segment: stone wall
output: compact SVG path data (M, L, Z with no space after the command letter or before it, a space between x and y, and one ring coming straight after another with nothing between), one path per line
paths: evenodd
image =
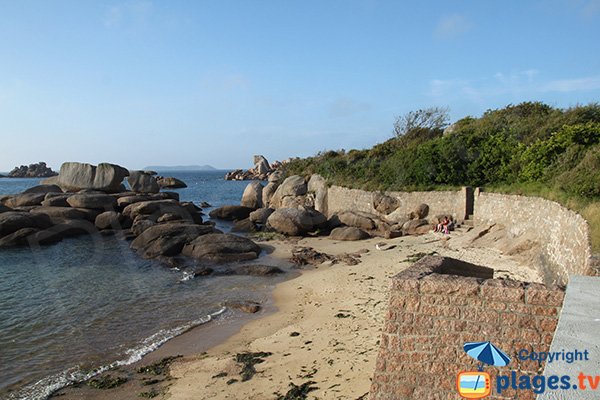
M406 214L416 209L418 205L423 203L428 204L430 208L429 215L433 215L449 213L456 219L460 221L464 219L466 215L466 188L459 191L439 191L417 192L385 192L386 195L393 197L399 200L399 209ZM328 191L328 210L329 216L344 211L360 211L379 214L375 209L373 202L375 193L356 189L351 189L335 186L331 186Z
M464 371L476 371L478 363L464 352L462 347L465 342L490 341L509 355L513 359L509 365L500 369L485 366L485 371L492 375L492 390L498 373L506 375L515 370L520 375L534 375L542 371L543 366L533 361L519 361L515 355L521 349L548 351L557 324L564 293L561 289L537 284L495 279L484 279L486 271L480 267L453 259L429 256L424 258L392 279L388 313L381 339L380 348L370 394L372 400L432 399L459 399L455 381L458 373ZM532 391L505 390L499 397L493 389L491 399L535 399Z
M533 236L542 248L535 266L543 274L545 282L550 283L566 284L570 275L593 275L590 265L591 250L589 232L589 227L586 220L578 214L563 207L555 202L535 197L530 197L489 193L476 190L474 200L474 218L476 224L498 223L505 226L510 236L516 238L526 233Z

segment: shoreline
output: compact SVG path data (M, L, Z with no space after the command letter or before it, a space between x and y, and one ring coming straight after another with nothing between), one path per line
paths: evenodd
M386 250L376 250L376 244L383 242L378 238L354 242L338 242L323 238L303 238L297 245L312 247L319 251L335 255L367 249L359 264L350 266L343 263L332 265L325 263L313 269L303 270L299 277L278 284L272 294L277 312L246 323L237 333L204 353L178 360L171 367L171 375L174 379L166 388L165 399L267 399L286 394L292 385L312 388L307 399L365 399L368 395L379 346L379 338L387 308L389 278L412 264L410 257L415 254L434 251L447 256L464 258L464 252L448 247L448 242L460 234L448 238L429 233L422 236L398 238L384 241ZM271 353L254 366L257 372L249 381L243 381L235 354L262 352ZM534 281L539 279L535 272L522 266L509 257L501 256L504 266L514 263L514 273ZM484 265L493 266L499 255L490 249L477 249L471 258L476 258ZM285 246L277 242L276 247L280 253L286 251Z

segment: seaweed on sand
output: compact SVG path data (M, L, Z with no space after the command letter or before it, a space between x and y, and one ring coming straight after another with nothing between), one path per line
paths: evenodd
M244 353L238 353L236 356L236 362L242 364L242 369L240 373L243 381L247 381L251 379L257 371L254 366L265 361L264 358L273 355L269 352L256 352L254 353L248 352Z
M167 374L171 363L178 358L182 357L182 355L178 355L176 356L172 356L164 358L159 361L149 365L138 368L136 372L140 373L158 375Z
M319 389L317 388L319 387L311 386L317 382L312 381L308 381L298 386L293 383L289 383L291 387L285 395L278 395L277 400L303 400L307 399L307 396L309 392Z
M87 385L93 388L100 389L111 389L119 386L127 382L128 379L124 377L113 377L109 374L96 378L90 379L87 383Z

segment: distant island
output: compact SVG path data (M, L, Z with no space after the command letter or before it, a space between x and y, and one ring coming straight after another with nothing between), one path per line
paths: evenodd
M210 165L186 165L184 166L148 166L144 168L144 170L165 171L213 171L218 170Z

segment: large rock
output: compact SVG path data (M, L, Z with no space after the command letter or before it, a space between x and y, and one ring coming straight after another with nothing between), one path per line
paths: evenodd
M8 235L24 228L32 228L45 229L53 225L48 216L22 212L9 211L9 212L0 213L0 237Z
M261 249L258 245L247 238L230 234L225 234L211 233L199 237L183 248L182 254L200 260L219 262L234 262L254 259L259 256Z
M13 209L2 204L0 204L0 213L9 212L9 211L13 211Z
M379 212L383 214L390 214L398 208L400 204L399 200L393 197L383 194L379 193L375 193L373 199L374 208Z
M65 238L86 235L96 234L98 232L93 223L86 220L66 220L47 229L37 232L28 239L31 245L45 245L58 242Z
M253 181L247 185L243 193L241 202L241 206L256 209L263 207L263 202L262 198L263 186L259 181Z
M278 232L292 236L301 236L313 231L323 226L327 221L326 217L317 211L308 209L282 208L274 211L269 217L267 221L268 226Z
M22 192L25 193L45 193L43 194L52 193L63 193L62 189L59 186L55 185L38 185L30 188Z
M145 219L136 219L133 223L131 229L133 235L137 236L141 235L144 231L155 225L155 222Z
M98 215L95 220L95 227L101 230L112 229L117 230L131 227L132 222L130 219L115 211L107 211Z
M416 209L409 214L410 219L423 219L428 216L429 211L429 207L428 205L423 203L423 204L418 205Z
M0 248L4 248L11 247L27 245L29 243L27 238L40 230L36 228L28 227L27 228L23 228L16 231L10 234L0 238Z
M254 158L254 170L255 172L258 176L265 175L271 171L271 169L269 163L265 157L261 155L255 155Z
M177 178L173 177L160 177L156 179L158 184L161 188L169 188L174 189L181 188L185 188L188 186L183 181ZM148 170L144 172L148 173Z
M235 221L233 227L231 228L231 232L244 233L249 233L258 231L256 226L253 222L248 219L243 219L245 220L241 220Z
M251 212L248 218L251 221L255 223L263 225L266 224L268 217L276 210L274 210L270 208L261 208L257 210L252 212Z
M144 171L131 171L129 176L127 180L133 192L144 193L157 193L160 191L160 187L156 179L153 175L149 174Z
M156 219L161 215L181 207L177 201L170 199L165 200L154 200L137 202L129 205L125 207L122 214L129 217L134 221L138 215L156 215Z
M71 207L67 200L73 194L65 194L51 193L47 193L44 201L42 201L41 205L47 207Z
M208 214L212 218L234 221L232 220L242 220L248 218L250 214L255 209L251 208L242 206L231 205L227 205L213 210Z
M347 241L355 241L367 239L371 236L368 233L358 228L352 227L339 227L332 230L330 234L330 239L334 240Z
M152 226L143 231L131 244L131 248L140 251L145 258L153 258L161 256L172 256L180 254L185 245L202 235L205 235L213 232L212 226L208 225L185 224L175 223L167 223Z
M262 198L264 206L269 206L274 195L279 185L277 182L270 182L263 188L262 197Z
M337 217L342 224L348 226L355 227L367 231L375 230L377 226L376 220L378 219L376 215L368 213L362 212L349 211L345 211L338 214Z
M406 222L402 227L402 233L405 235L417 235L426 233L431 229L427 220L423 219L413 219Z
M16 167L9 173L9 177L18 178L31 178L50 177L58 175L47 166L45 162L40 162L36 164L30 164L29 166L23 165Z
M96 209L103 210L114 210L117 205L117 200L115 197L105 194L76 194L69 197L66 201L71 207L78 208Z
M122 191L122 183L124 178L129 175L129 170L115 164L101 163L96 166L87 163L67 162L61 165L60 171L59 175L42 181L43 184L56 184L64 191L75 192L86 189L97 190L109 193L119 192Z
M41 214L46 215L55 223L59 223L68 220L85 220L93 222L100 213L100 211L96 210L76 208L66 207L38 207L31 210L30 214Z
M34 206L41 205L42 201L44 201L46 194L44 193L25 193L21 194L15 195L4 200L4 205L13 208L21 207Z
M328 213L328 186L326 180L321 176L317 174L313 174L309 180L307 187L308 192L314 194L314 208L318 211L325 215L329 214Z
M277 192L281 198L288 196L298 196L303 195L307 193L307 185L303 177L297 175L293 175L285 179L282 183L277 190Z

